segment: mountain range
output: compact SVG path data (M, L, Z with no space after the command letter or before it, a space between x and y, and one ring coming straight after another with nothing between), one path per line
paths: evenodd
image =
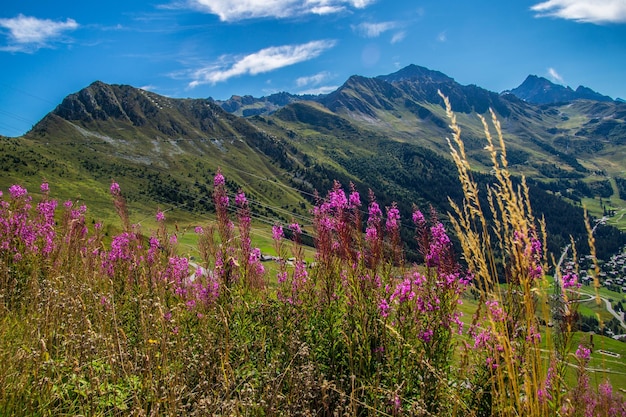
M568 243L570 234L586 242L581 203L585 202L596 216L620 211L626 199L626 105L582 87L574 91L531 75L520 87L504 93L491 92L475 85L462 85L440 72L413 65L392 74L370 78L354 75L330 95L304 96L281 93L262 98L235 95L228 100L170 98L126 85L111 85L98 81L69 96L22 137L0 139L0 190L18 182L34 190L42 180L48 180L61 197L91 202L93 220L114 218L107 190L112 179L121 184L133 215L141 220L160 207L168 209L172 220L192 224L212 211L211 196L212 178L219 167L226 177L231 190L243 189L250 196L257 221L270 223L294 219L310 224L309 208L318 191L322 196L337 179L345 186L352 182L364 197L371 188L382 205L389 206L395 200L406 217L414 204L426 209L430 204L443 214L449 210L448 197L458 201L462 194L445 138L451 134L439 90L449 98L457 117L476 178L484 185L490 182L490 159L485 150L483 127L478 117L493 109L502 124L510 169L516 175L527 176L536 211L546 216L552 249L556 250ZM626 242L626 236L612 227L601 227L598 240L599 252L609 254ZM623 225L617 215L613 222L617 226Z
M561 85L555 84L544 78L533 75L529 75L523 83L518 87L510 91L510 93L523 100L536 104L549 104L563 102L569 102L583 99L607 102L614 101L611 97L600 94L587 87L582 86L578 86L576 90Z

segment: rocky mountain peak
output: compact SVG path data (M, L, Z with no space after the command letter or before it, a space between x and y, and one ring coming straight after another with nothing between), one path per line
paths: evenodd
M534 75L529 75L521 85L514 89L507 92L525 101L535 104L550 104L562 102L567 102L582 99L587 99L599 101L613 101L610 97L602 95L587 87L581 86L574 90L568 86L559 85L552 82L545 78Z
M384 80L388 82L415 81L430 82L439 83L454 82L454 79L440 72L416 65L411 64L392 74L378 76L376 78Z

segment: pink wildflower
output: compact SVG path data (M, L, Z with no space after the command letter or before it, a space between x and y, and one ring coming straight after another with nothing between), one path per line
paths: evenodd
M425 218L422 212L421 211L416 209L413 213L412 215L412 219L415 224L418 225L422 225L426 223Z
M27 190L19 185L13 185L9 187L9 192L11 196L12 199L18 199L27 195Z
M246 205L247 203L247 199L243 191L239 191L236 196L235 199L235 204L240 207L242 207Z
M121 192L121 190L119 184L115 182L112 182L110 187L110 191L112 195L116 196L120 194Z
M383 318L387 318L389 314L389 305L386 299L384 298L382 298L378 306L380 313Z
M281 241L284 236L284 234L283 229L281 225L274 225L272 228L272 236L275 241Z
M351 208L359 207L361 206L361 202L359 193L355 190L351 192L351 194L349 196L349 204Z
M581 285L578 281L578 277L575 273L571 272L563 276L562 279L563 284L563 288L568 289L570 288L577 289L581 287Z
M582 345L579 345L577 351L576 349L575 355L580 361L585 362L589 360L590 358L591 350Z
M387 209L387 214L386 227L388 231L392 231L398 229L400 225L400 213L397 207L395 201L391 207Z
M290 224L289 227L290 230L299 235L300 234L302 234L302 230L299 224L294 222L295 223Z
M214 186L217 187L225 185L225 179L223 175L222 174L220 169L219 168L214 178Z
M427 330L420 332L419 338L425 343L426 343L430 342L434 333L432 329L427 329Z

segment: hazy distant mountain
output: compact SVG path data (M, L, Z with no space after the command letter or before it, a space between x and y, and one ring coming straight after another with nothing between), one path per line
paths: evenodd
M602 95L587 87L579 86L576 90L557 84L553 83L545 78L534 75L529 75L523 83L516 88L509 91L508 92L525 101L536 104L548 104L564 102L569 102L574 100L583 99L598 101L613 101L611 97Z
M256 98L250 95L238 96L233 96L227 100L213 100L225 110L236 115L246 117L265 114L270 114L290 103L306 100L317 100L320 96L314 95L296 95L285 92L281 92L267 96Z

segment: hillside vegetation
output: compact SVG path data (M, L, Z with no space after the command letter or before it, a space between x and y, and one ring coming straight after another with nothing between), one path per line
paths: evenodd
M252 112L248 119L226 112L220 105L243 115L246 106L259 106L259 101L249 96L227 102L198 99L172 99L128 86L96 83L68 97L24 137L0 140L0 185L6 188L16 183L35 190L43 180L58 184L59 197L89 201L91 221L115 219L103 191L114 178L125 190L132 218L147 218L155 204L170 212L170 218L192 225L215 211L210 196L211 179L220 166L232 190L243 189L251 199L253 212L258 220L270 223L306 214L315 202L315 194L331 188L335 178L345 184L352 182L363 195L371 188L385 206L395 201L404 216L409 216L413 201L422 206L431 204L442 214L450 210L448 196L459 204L461 193L445 143L448 122L438 89L448 95L464 135L468 159L482 188L493 181L489 158L485 156L482 129L478 116L493 108L505 125L509 171L517 177L526 175L537 216L545 215L548 226L548 247L555 252L569 243L570 235L584 248L586 244L582 207L583 202L597 219L606 215L606 223L623 228L623 196L624 122L626 103L582 100L551 105L536 105L522 101L511 94L500 95L474 86L463 86L443 74L413 65L393 74L372 78L353 76L336 91L323 97L276 95L262 101L267 111ZM605 260L626 242L625 235L610 227L600 227L597 237L598 255ZM408 233L402 235L407 244L412 240Z
M372 191L366 199L353 184L334 183L323 197L319 195L311 213L316 252L311 265L304 259L303 226L297 221L273 224L274 264L269 269L251 239L252 205L243 191L233 189L219 169L211 179L210 193L215 219L195 226L197 258L192 260L178 251L180 232L162 210L157 210L152 231L130 221L125 189L113 180L107 187L121 230L107 241L102 223L89 224L87 206L71 200L59 207L50 190L55 184L42 183L36 200L20 185L11 186L0 202L0 415L340 415L541 416L626 415L626 403L607 377L593 384L600 355L616 354L596 336L594 344L576 334L580 282L576 269L560 269L545 247L545 224L532 211L530 191L524 179L514 182L510 174L501 129L495 115L484 127L494 181L486 192L474 179L450 102L444 99L452 131L450 150L462 193L446 219L455 231L464 263L460 263L448 231L436 209L414 207L407 222L395 203L383 206ZM412 247L422 262L412 263L400 237L408 222L413 230ZM591 224L586 224L591 254L595 254ZM577 265L576 244L565 255Z

